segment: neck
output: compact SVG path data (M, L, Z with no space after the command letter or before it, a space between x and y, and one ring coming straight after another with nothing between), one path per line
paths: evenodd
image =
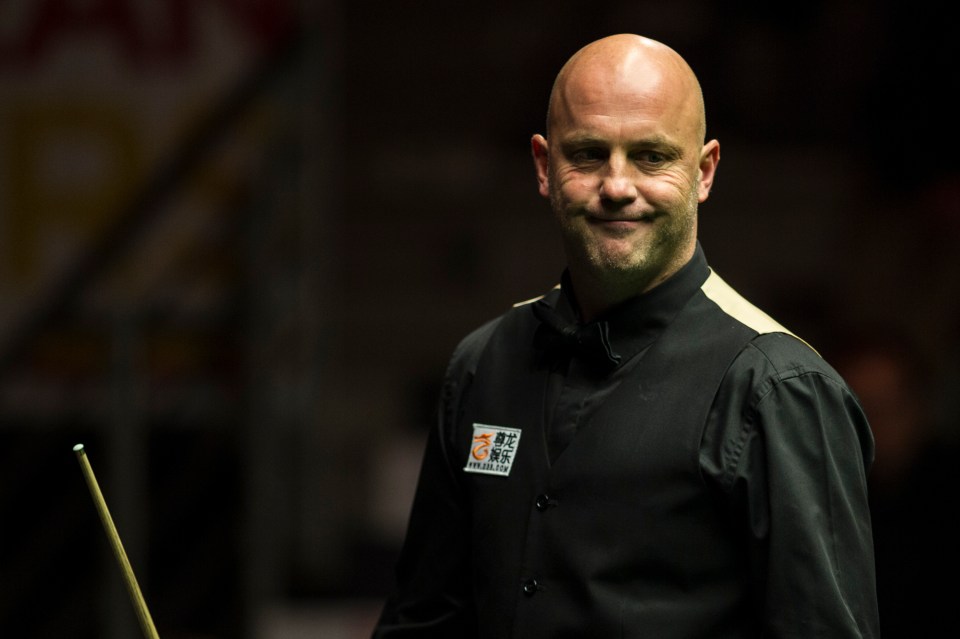
M688 263L695 252L691 250L689 255L685 255L667 268L654 273L638 270L628 273L616 273L602 272L592 269L579 269L570 264L568 268L575 299L579 308L581 322L586 323L596 320L613 308L632 298L650 291L670 278Z
M663 280L642 282L625 282L619 281L613 282L606 278L598 277L591 273L577 273L571 269L570 278L574 294L580 313L580 320L584 323L594 321L616 306L653 288Z

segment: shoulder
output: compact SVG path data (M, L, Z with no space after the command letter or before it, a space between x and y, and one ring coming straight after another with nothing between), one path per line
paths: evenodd
M447 375L449 377L460 377L465 373L475 370L478 361L491 336L503 319L504 315L500 315L479 326L463 337L454 350L449 361Z
M769 334L782 334L791 335L802 343L804 341L770 316L747 300L728 284L715 272L711 270L708 277L701 287L702 294L725 316L732 319L760 335Z
M873 459L873 440L866 417L855 395L837 372L806 343L787 333L772 332L756 335L741 351L728 369L715 397L711 413L712 419L703 440L704 449L717 456L728 485L752 441L763 441L765 446L776 450L778 455L791 451L818 451L822 456L827 448L847 451L852 458L860 459L866 469Z
M833 442L831 446L843 444L853 450L858 447L865 464L872 459L872 438L866 418L857 398L842 378L825 360L806 344L793 336L782 333L766 333L757 336L747 344L730 367L715 399L715 409L727 426L735 424L736 440L741 441L752 432L762 431L768 440L781 442L792 441L801 448L813 442Z
M812 346L741 296L712 271L701 290L722 314L750 331L751 336L733 359L724 376L716 401L741 414L757 408L764 400L772 400L784 391L806 389L815 397L826 400L829 396L845 404L852 394L839 374Z
M701 288L704 295L714 306L714 311L748 330L750 337L731 365L727 375L750 372L750 377L781 380L809 373L821 374L838 381L842 381L836 372L811 345L743 297L712 270Z
M773 331L766 333L761 333L748 342L735 361L734 367L744 367L764 372L768 376L781 380L808 374L818 374L842 383L839 373L812 347L800 338L790 333Z
M447 372L447 379L460 379L475 372L481 356L490 344L494 335L499 331L522 332L534 324L533 315L529 308L532 303L549 296L555 296L558 289L554 289L546 294L514 304L503 313L485 322L470 332L458 343L450 359ZM524 346L512 340L508 340L514 348Z
M834 389L842 394L848 394L847 385L834 368L806 343L794 335L781 332L760 333L747 343L731 364L723 381L728 393L737 388L735 395L743 394L743 399L754 406L768 394L781 385L819 385Z

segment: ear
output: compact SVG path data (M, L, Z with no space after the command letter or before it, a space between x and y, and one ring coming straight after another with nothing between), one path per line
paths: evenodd
M548 144L546 139L541 134L535 134L531 140L531 149L537 177L539 193L544 197L549 197L549 163Z
M720 159L720 146L718 140L714 139L704 144L700 155L699 168L698 201L701 203L707 200L709 196L715 176L718 163Z

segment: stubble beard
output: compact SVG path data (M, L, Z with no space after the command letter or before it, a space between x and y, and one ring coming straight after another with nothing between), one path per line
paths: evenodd
M560 225L563 242L571 271L578 271L605 289L610 296L623 297L643 292L667 278L682 267L688 257L688 248L695 239L698 194L695 186L691 191L683 207L666 213L659 211L651 222L651 226L636 237L630 238L629 246L609 246L609 238L599 238L597 229L591 229L586 219L586 210L568 208L561 194L551 189L551 205Z

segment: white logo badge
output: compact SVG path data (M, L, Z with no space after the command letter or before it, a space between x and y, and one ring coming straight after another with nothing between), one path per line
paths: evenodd
M521 433L520 429L474 423L473 428L473 438L464 471L469 472L503 476L509 476L516 454Z

